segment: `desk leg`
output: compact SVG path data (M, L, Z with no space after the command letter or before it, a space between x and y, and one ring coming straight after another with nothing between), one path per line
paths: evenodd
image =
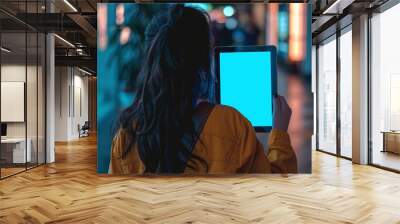
M381 133L383 134L383 150L380 152L386 152L386 134L385 133Z

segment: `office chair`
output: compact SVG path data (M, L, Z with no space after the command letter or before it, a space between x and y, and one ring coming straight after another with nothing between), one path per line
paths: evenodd
M79 138L81 137L85 137L89 136L90 125L89 121L85 121L84 125L81 128L79 124L78 126L79 134Z

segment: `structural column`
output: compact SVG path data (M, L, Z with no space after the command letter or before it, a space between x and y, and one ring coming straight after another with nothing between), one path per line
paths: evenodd
M54 34L48 33L46 36L46 97L46 163L50 163L55 162L55 147L54 143L55 129L55 49ZM54 8L53 3L52 5L50 1L46 1L46 12L53 12Z
M352 82L352 93L353 97L352 104L352 159L354 163L363 164L368 164L368 15L364 14L353 19L352 28L352 75L353 73Z

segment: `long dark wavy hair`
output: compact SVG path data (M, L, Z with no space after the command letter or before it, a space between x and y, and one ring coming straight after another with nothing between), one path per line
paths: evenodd
M211 33L208 15L201 10L177 4L172 6L165 12L157 16L149 23L145 33L146 53L143 65L136 81L137 94L132 105L122 112L118 125L125 130L129 137L125 145L123 158L137 145L138 153L145 166L145 172L156 173L178 173L183 172L187 164L183 157L204 161L200 158L190 156L191 152L182 142L182 136L188 133L192 136L195 136L192 116L199 98L207 98L211 76Z

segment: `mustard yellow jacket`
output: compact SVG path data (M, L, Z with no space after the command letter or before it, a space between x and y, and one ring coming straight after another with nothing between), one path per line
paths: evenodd
M290 139L287 133L279 130L273 129L270 134L269 139L269 149L267 154L264 153L263 147L256 137L255 130L247 119L240 113L236 110L230 107L221 105L216 105L213 109L208 118L192 153L206 161L207 165L197 160L189 160L184 172L188 174L199 174L208 173L221 174L244 173L297 173L297 163L296 156L291 146ZM145 166L140 159L136 146L123 158L122 153L128 136L124 130L120 129L113 140L110 165L109 170L109 174L143 174L145 170Z

